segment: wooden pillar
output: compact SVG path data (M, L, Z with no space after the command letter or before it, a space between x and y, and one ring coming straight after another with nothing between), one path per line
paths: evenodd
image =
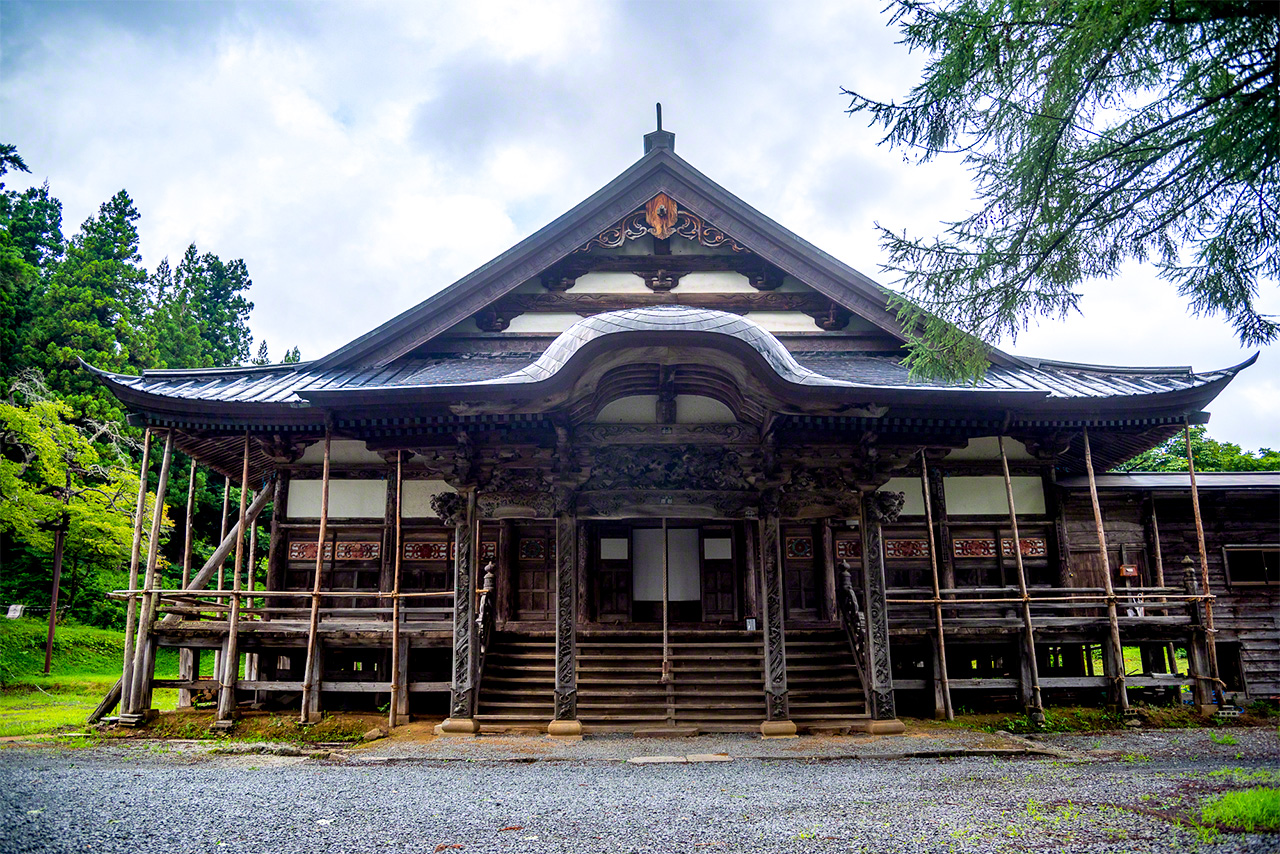
M121 711L132 718L142 714L147 707L143 705L144 698L149 698L153 674L145 665L153 652L150 648L152 631L159 597L153 591L156 586L159 546L164 517L164 506L173 447L173 434L170 429L167 434L154 504L142 598L135 645L130 701ZM130 720L134 725L140 721Z
M226 539L229 505L230 476L224 476L224 491L222 503L220 531L220 542ZM225 589L224 569L222 565L219 565L217 573L217 585L216 589L220 591Z
M1200 609L1196 600L1192 599L1187 603L1192 625L1187 644L1188 674L1192 680L1193 699L1196 707L1203 712L1211 713L1217 708L1212 705L1216 686L1209 677L1209 665L1206 638ZM1201 590L1195 569L1188 565L1184 573L1184 587L1188 595L1194 597L1200 594Z
M496 625L500 629L513 618L514 579L512 570L511 551L513 544L513 522L509 519L504 519L499 522L495 579L497 590L495 605Z
M831 518L824 518L821 523L820 531L821 539L821 551L823 563L823 594L821 615L824 620L831 621L839 621L839 611L837 602L834 539L832 522Z
M196 461L192 457L190 465L184 532L183 565L181 588L185 590L190 582L191 572L194 503L195 487ZM192 648L181 648L178 652L178 667L179 679L183 681L196 681L199 677L196 653ZM187 688L180 688L178 692L178 708L189 708L192 704L192 691Z
M1110 655L1119 664L1115 672L1108 675L1111 679L1110 697L1121 710L1128 711L1129 705L1126 688L1122 645L1119 630L1116 599L1114 591L1105 532L1097 489L1088 430L1086 426L1083 430L1084 449L1087 475L1100 553L1100 560L1107 603L1109 629ZM1107 658L1104 654L1104 664Z
M317 642L322 571L328 520L332 428L327 422L324 441L322 473L321 504L316 560L311 598L306 660L300 714L300 721L304 723L317 722L320 717L320 669L319 662L320 650Z
M240 483L238 529L232 580L232 591L227 638L224 648L221 678L215 728L226 729L230 727L236 714L239 667L238 636L241 606L242 574L244 566L246 539L246 515L249 486L250 432L246 427L243 443L242 474Z
M286 552L284 545L284 530L282 526L287 518L287 500L289 473L286 469L277 473L272 493L273 512L270 522L267 561L266 588L268 592L283 589ZM268 604L272 604L274 600L268 600Z
M407 691L407 645L402 651L401 626L401 567L403 547L402 534L403 503L402 498L403 476L403 450L397 450L396 463L394 517L394 547L392 586L392 619L391 690L389 714L389 726L393 727L408 722Z
M588 622L590 618L590 608L589 595L590 587L588 575L589 541L587 526L584 521L579 520L576 524L576 547L575 560L576 614L577 624L581 626Z
M866 613L868 630L867 645L867 700L873 721L896 721L896 710L893 688L882 537L882 522L891 521L879 505L875 493L863 493L861 503L861 515L864 600L867 604Z
M476 488L471 486L461 493L461 503L454 518L455 558L453 664L449 718L440 725L439 732L449 735L474 735L478 730L478 724L474 719L476 706L475 673L477 638L475 619L475 564L474 553L477 546L478 515L476 507L477 497Z
M1216 646L1216 632L1213 608L1213 594L1209 573L1205 536L1198 492L1197 482L1188 421L1184 421L1184 431L1194 520L1196 532L1200 572L1200 582L1204 595L1204 611L1208 675L1212 683L1212 691L1216 695L1223 686L1220 676Z
M553 720L548 724L548 734L557 737L581 737L582 730L577 716L576 653L576 631L578 526L576 516L568 511L556 515L555 620L555 671Z
M929 473L926 452L921 450L921 483L926 517L935 621L935 641L933 653L935 684L935 717L940 715L947 720L954 720L954 711L952 703L946 661L944 621L940 593L939 563L934 534L934 527Z
M143 519L146 500L150 450L152 435L151 429L147 428L144 434L143 453L139 476L139 489L136 502L130 562L128 587L130 591L126 600L126 621L122 667L120 706L122 712L130 709L131 691L134 657L134 643L136 628L138 595L131 591L137 590Z
M796 727L789 717L789 701L787 684L780 542L779 496L776 490L768 490L762 495L759 528L760 573L763 587L761 598L766 706L766 719L761 726L761 734L766 737L788 737L796 735Z
M1021 650L1020 684L1024 707L1036 724L1044 723L1044 716L1036 656L1033 621L1030 606L1030 600L1023 559L1013 491L1003 435L998 438L1013 541L1016 575L1020 598L1023 627Z
M762 620L760 601L761 580L759 576L760 561L758 557L758 524L745 524L743 530L745 576L743 580L744 601L744 616L749 619Z

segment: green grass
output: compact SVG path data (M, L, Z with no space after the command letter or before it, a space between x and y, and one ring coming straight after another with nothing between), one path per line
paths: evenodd
M1206 825L1227 829L1250 832L1260 830L1280 830L1280 788L1260 786L1241 791L1229 792L1211 798L1202 805L1201 822Z
M120 675L123 647L123 632L74 625L62 625L57 628L51 671L47 676L43 673L44 653L47 625L39 620L0 620L0 737L30 735L82 727L86 719ZM157 678L177 678L177 653L171 650L160 650L157 661ZM176 706L177 690L167 689L155 691L154 704L156 708L171 709Z

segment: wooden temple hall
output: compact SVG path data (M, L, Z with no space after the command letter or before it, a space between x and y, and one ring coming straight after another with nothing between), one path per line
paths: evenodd
M660 129L644 137L644 156L590 198L476 271L324 358L292 365L97 375L145 427L161 494L189 474L168 471L174 447L248 489L214 558L184 571L180 588L159 584L154 551L134 561L120 719L146 721L155 686L180 687L183 704L215 700L221 726L250 709L292 709L306 721L328 711L389 708L391 724L435 715L444 734L533 729L562 736L605 731L900 731L899 713L951 715L953 706L1039 709L1053 701L1110 703L1220 701L1228 691L1277 694L1276 647L1253 656L1250 638L1275 637L1278 484L1249 486L1256 525L1232 541L1252 574L1230 658L1219 634L1236 631L1215 597L1226 596L1223 553L1204 538L1218 530L1194 487L1104 486L1096 476L1195 423L1238 370L1103 367L1024 358L993 350L988 374L970 386L917 380L902 367L904 335L881 287L750 207L675 155L673 134ZM180 680L153 679L157 647L183 649ZM270 542L253 546L241 533L270 504ZM267 572L253 577L249 553L266 549ZM1165 533L1165 515L1178 518L1177 538Z

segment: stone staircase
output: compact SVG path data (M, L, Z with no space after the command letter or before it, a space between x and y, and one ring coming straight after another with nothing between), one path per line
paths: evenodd
M847 727L856 719L868 717L866 698L847 639L841 630L800 630L785 633L790 716L800 731L812 729L839 729Z

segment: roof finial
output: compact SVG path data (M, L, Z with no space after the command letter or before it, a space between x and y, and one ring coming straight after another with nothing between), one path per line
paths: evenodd
M656 148L660 148L674 151L675 134L662 130L662 104L656 102L657 130L644 135L644 150L646 154Z

